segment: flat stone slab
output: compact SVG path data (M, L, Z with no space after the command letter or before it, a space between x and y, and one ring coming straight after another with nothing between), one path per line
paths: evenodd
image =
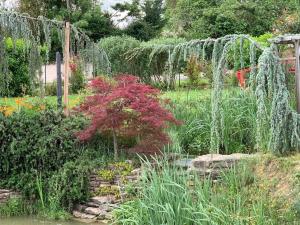
M99 205L110 203L114 203L116 200L115 196L111 195L107 195L109 196L98 196L91 198L91 201Z
M242 159L249 158L253 156L246 154L242 154L238 153L236 154L229 155L213 154L209 154L200 156L192 160L191 164L191 168L198 169L205 169L209 168L214 169L220 168L218 169L227 168L228 168L235 164L235 162L239 161Z
M186 169L186 168L190 168L192 165L192 163L193 159L177 159L179 160L175 160L173 163L175 166Z
M84 213L74 210L72 213L75 218L83 219L87 220L91 220L96 219L96 216L94 215Z
M187 170L195 172L201 176L209 176L213 179L215 179L220 176L221 171L223 171L232 168L235 164L243 159L253 158L255 155L237 153L231 155L211 154L203 155L196 158L191 161L191 165L189 169Z
M107 213L99 208L89 207L87 208L83 211L87 214L89 214L97 216L101 214L103 214Z

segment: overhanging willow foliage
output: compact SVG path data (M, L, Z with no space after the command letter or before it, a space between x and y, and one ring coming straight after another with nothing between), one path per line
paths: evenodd
M5 37L11 37L14 43L18 40L23 40L25 44L24 52L28 55L29 61L30 74L32 77L32 86L37 82L37 74L41 74L41 67L44 60L42 58L42 51L44 51L46 61L48 61L52 42L51 38L53 33L57 33L62 45L62 49L64 49L64 22L55 20L50 20L44 17L33 18L26 14L22 14L12 11L2 10L0 13L0 49L1 53L0 68L0 72L3 74L0 80L0 95L1 97L5 89L12 78L8 74L7 54L5 52ZM95 71L100 70L100 68L108 73L110 72L110 64L106 53L90 40L86 34L74 26L71 25L71 35L70 39L71 45L71 53L80 57L85 66L92 63Z
M180 64L187 61L190 56L195 56L202 59L212 61L213 69L212 111L211 138L211 152L219 152L224 146L223 142L224 132L224 124L222 104L222 91L224 88L224 78L229 65L235 69L244 68L246 63L244 59L246 55L248 56L251 70L248 84L249 86L248 90L249 94L256 97L257 107L257 119L256 123L257 131L257 148L261 150L269 149L278 154L283 154L293 150L298 150L300 145L300 117L294 109L290 106L289 93L285 80L286 80L285 74L280 62L278 50L274 44L269 47L263 47L247 35L229 35L216 39L194 40L177 44L173 44L153 45L149 55L150 62L163 53L168 56L164 63L170 73L174 78L174 74L180 73ZM130 52L137 54L145 50L138 48Z

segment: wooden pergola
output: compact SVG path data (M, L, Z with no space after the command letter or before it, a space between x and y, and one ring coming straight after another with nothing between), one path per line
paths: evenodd
M270 40L270 42L274 43L275 44L282 44L280 45L289 44L294 45L295 51L295 58L291 58L295 60L295 73L296 91L296 97L297 107L297 111L300 115L300 57L300 48L299 50L300 44L300 34L296 34L294 35L288 35L280 36Z

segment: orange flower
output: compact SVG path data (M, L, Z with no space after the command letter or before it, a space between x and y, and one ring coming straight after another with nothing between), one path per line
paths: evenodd
M27 103L23 103L22 106L27 109L33 109L33 106L31 104Z
M22 99L21 98L17 98L16 100L15 98L15 102L18 106L19 105L22 103Z

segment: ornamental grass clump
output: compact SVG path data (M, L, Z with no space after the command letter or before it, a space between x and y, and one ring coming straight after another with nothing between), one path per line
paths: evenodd
M78 111L84 113L91 120L89 126L85 129L77 134L79 140L88 140L99 132L103 135L111 136L113 140L115 159L118 159L118 143L119 139L132 139L134 143L130 150L135 152L144 153L159 153L161 148L169 142L169 138L165 131L169 123L174 124L181 124L174 117L171 112L163 107L160 98L160 91L150 86L140 83L137 77L130 75L120 75L114 79L110 79L102 77L98 77L92 81L90 87L94 94L86 98L84 102L79 106Z
M199 179L199 175L193 174L189 174L185 171L165 162L160 161L156 161L159 169L155 169L147 161L144 165L141 187L137 198L122 205L114 211L115 220L115 224L126 225L156 225L160 224L169 225L242 225L256 224L259 225L292 224L299 224L299 219L289 210L285 211L281 205L275 205L271 203L275 202L269 189L264 189L260 187L260 180L254 169L254 162L244 162L226 172L221 172L220 182L214 182L210 179Z

